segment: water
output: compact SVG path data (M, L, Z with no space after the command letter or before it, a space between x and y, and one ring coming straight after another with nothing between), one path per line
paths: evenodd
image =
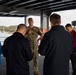
M4 41L7 37L11 36L11 34L9 34L6 32L0 32L0 39L1 45L3 45Z

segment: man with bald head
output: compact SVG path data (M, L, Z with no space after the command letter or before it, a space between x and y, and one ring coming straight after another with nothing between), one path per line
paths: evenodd
M32 57L32 52L29 41L24 37L26 33L26 28L25 24L19 24L15 33L11 36L5 39L3 46L3 55L6 59L6 68L7 66L6 71L6 75L29 75L30 74L29 71L29 66L28 61L30 61L31 60L33 56Z

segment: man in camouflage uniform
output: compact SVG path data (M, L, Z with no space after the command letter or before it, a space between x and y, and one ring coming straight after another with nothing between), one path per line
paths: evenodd
M39 75L38 68L38 46L37 39L38 35L42 36L42 32L38 27L34 26L33 25L33 19L31 18L28 19L29 26L27 28L27 36L26 36L30 42L30 44L32 49L33 55L33 63L34 75Z

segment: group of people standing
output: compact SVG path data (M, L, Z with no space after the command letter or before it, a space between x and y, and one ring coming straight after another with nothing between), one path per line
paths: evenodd
M2 47L3 51L3 55L6 59L6 67L7 67L6 71L6 75L30 75L29 66L29 61L33 59L33 65L34 73L32 74L37 75L41 75L39 74L38 65L38 52L41 55L45 56L43 67L43 75L69 75L69 62L70 56L73 50L73 46L74 40L72 35L67 31L65 29L62 25L61 27L61 16L58 14L52 14L50 17L50 21L51 29L47 32L44 34L43 33L39 28L34 26L33 24L34 22L32 18L29 18L28 21L29 25L28 27L24 24L22 24L18 25L17 29L15 33L13 33L13 35L5 39L4 43ZM41 42L38 48L37 39L38 35L40 35L42 38ZM76 75L75 73L74 75Z
M43 34L43 32L37 27L33 25L34 22L32 18L29 18L28 21L29 25L28 27L24 24L22 24L18 25L16 32L11 36L5 39L3 47L3 56L6 57L7 69L6 73L8 74L6 75L29 75L29 68L28 64L30 64L27 62L33 59L33 65L34 73L32 74L37 75L41 75L39 74L38 65L38 47L37 38L39 34L42 38ZM13 71L11 70L14 69Z

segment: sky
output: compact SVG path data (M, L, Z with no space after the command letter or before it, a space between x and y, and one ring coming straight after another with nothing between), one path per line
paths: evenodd
M2 26L4 26L17 25L21 23L24 23L24 17L20 18L22 17L0 17L0 26L4 25Z
M61 15L61 23L64 27L67 23L70 23L70 25L72 21L76 21L76 9L72 9L72 10L61 11L57 12L53 12L53 13L57 13L57 14Z
M62 20L61 24L64 26L68 23L70 23L74 20L76 20L76 9L72 9L74 10L68 10L64 11L54 12L52 13L59 13L57 14L61 15L61 22ZM25 22L24 19L25 21L24 17L0 17L0 26L4 25L3 26L17 25L21 23L24 23ZM34 21L34 25L40 27L40 16L29 16L26 18L32 17ZM26 24L28 25L28 21Z
M0 17L0 26L7 26L7 27L11 25L19 25L21 23L25 23L25 19L24 17ZM34 20L34 24L39 27L40 27L40 16L28 16L27 19L30 17L32 17ZM27 23L26 24L28 25L28 21L26 21Z

